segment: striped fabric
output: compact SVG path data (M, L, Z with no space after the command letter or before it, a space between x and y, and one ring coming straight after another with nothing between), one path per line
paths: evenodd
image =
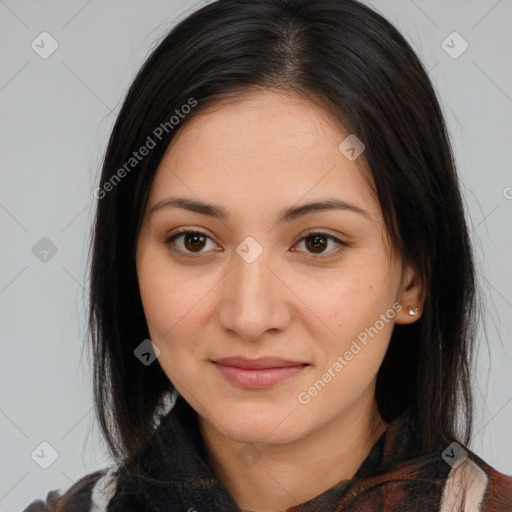
M392 422L376 443L352 479L342 481L313 499L289 508L287 512L506 512L512 512L512 478L496 471L468 449L455 442L435 453L422 453L410 413L406 412ZM180 396L159 421L156 432L140 460L140 480L123 482L123 492L117 493L114 467L84 476L61 497L55 490L49 493L45 501L33 501L23 512L189 512L241 512L227 490L216 478L205 461L195 412Z

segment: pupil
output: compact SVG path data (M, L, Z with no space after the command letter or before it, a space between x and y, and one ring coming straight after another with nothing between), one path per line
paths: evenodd
M322 252L322 251L326 246L326 241L324 236L314 235L316 236L312 236L308 237L308 240L313 241L313 244L307 243L308 247L308 249L312 248L312 252Z
M186 239L185 243L188 249L189 248L189 244L192 248L202 248L201 246L204 242L204 236L200 234L196 233L186 235Z

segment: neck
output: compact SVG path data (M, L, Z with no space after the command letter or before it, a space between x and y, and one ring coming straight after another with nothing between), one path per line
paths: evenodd
M378 412L373 393L366 402L362 399L350 410L314 431L293 442L281 444L257 445L258 459L257 464L247 466L237 454L244 444L225 437L199 415L199 420L201 431L212 470L221 483L226 487L237 504L243 511L258 512L273 512L283 510L307 501L319 495L341 481L352 478L370 452L373 446L387 426Z

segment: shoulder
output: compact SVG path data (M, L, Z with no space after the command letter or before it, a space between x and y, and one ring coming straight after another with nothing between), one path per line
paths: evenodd
M115 467L108 467L86 475L75 483L62 495L56 490L49 491L45 501L41 500L35 500L22 512L105 512L107 506L115 491Z
M363 503L381 502L386 505L382 510L402 511L404 502L408 504L407 510L437 510L441 512L452 512L465 510L473 512L499 512L512 511L512 476L501 473L492 467L467 448L453 443L442 452L428 454L417 459L404 462L391 471L380 475L363 484L357 498Z
M465 504L471 506L470 510L481 512L499 512L512 509L512 476L501 473L466 448L466 453L459 463L454 465L448 475L443 490L441 511L459 510L455 507Z

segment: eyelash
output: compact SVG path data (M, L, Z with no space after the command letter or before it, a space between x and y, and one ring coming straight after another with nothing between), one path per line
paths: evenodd
M306 239L315 236L321 236L340 245L337 249L332 250L326 253L321 253L317 255L312 254L311 258L316 260L329 258L339 254L347 247L347 244L330 234L320 231L313 231L308 232L297 242L300 243ZM203 236L211 240L209 236L200 231L184 229L175 233L165 240L165 243L173 253L177 253L181 256L187 258L195 259L201 256L202 253L197 253L185 252L176 248L174 241L185 234L195 234Z

